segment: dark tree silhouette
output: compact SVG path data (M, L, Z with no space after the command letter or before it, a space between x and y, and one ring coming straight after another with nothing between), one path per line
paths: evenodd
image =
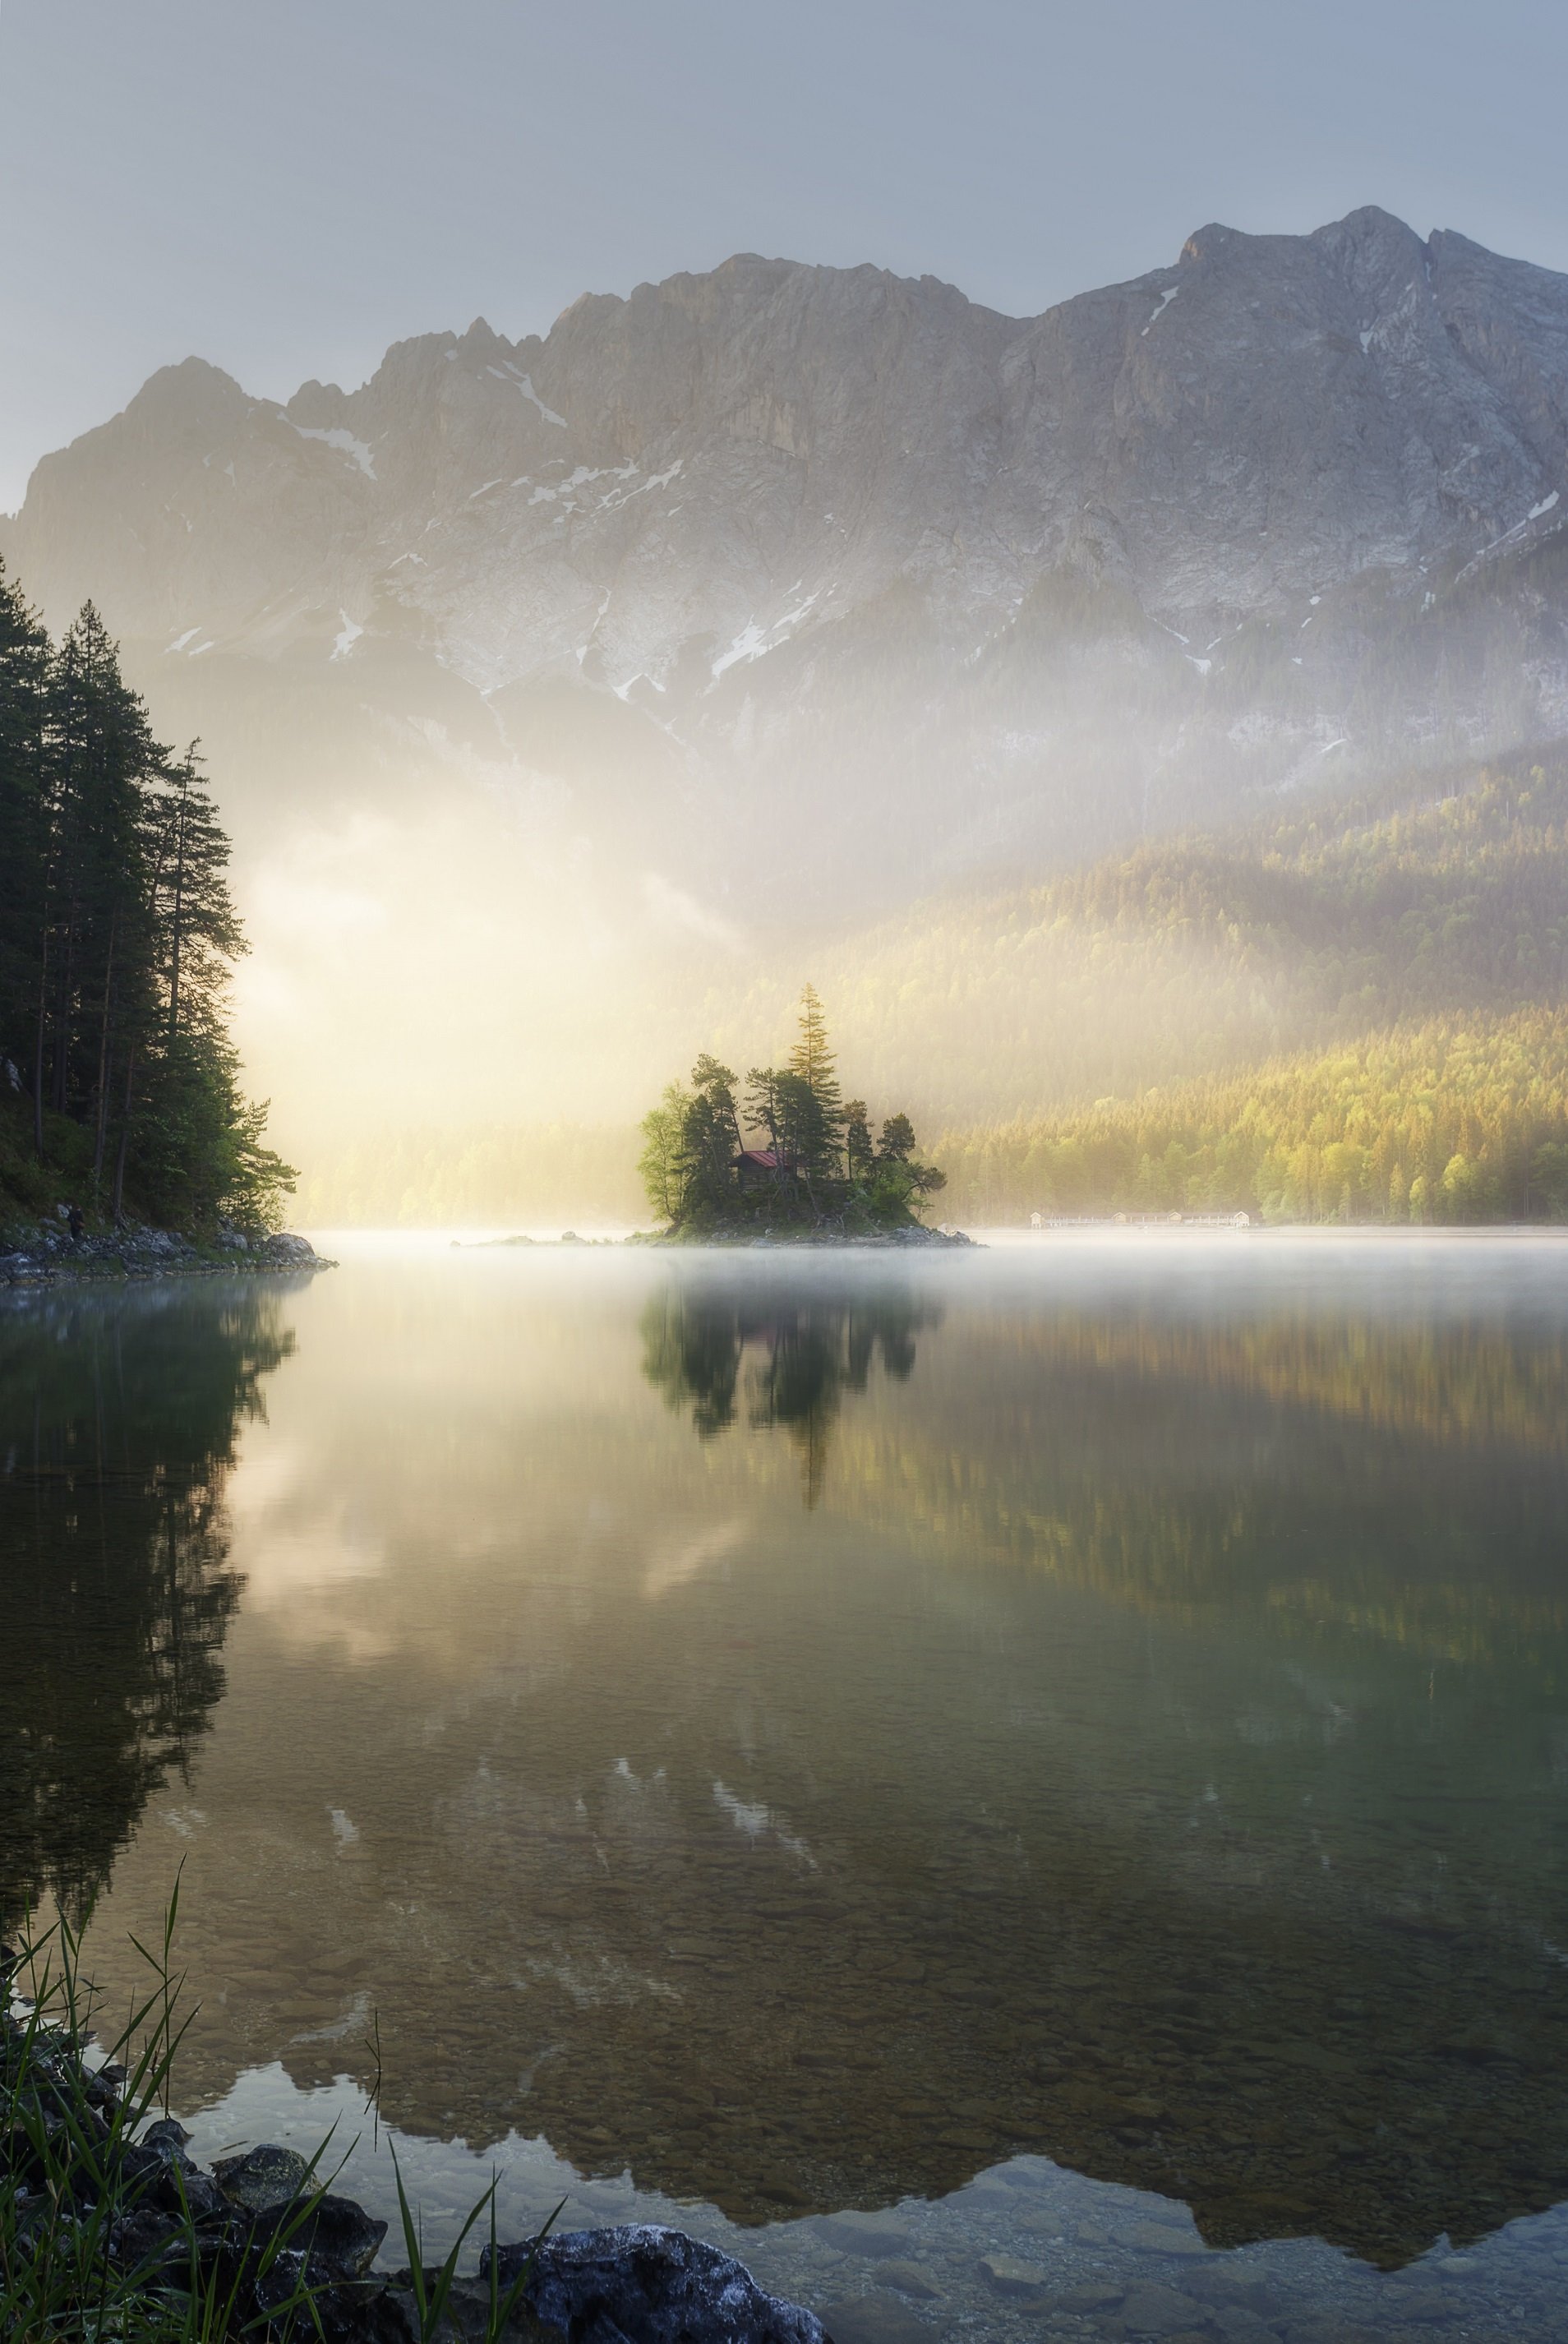
M642 1318L644 1373L674 1409L688 1409L700 1438L708 1440L744 1418L754 1430L783 1429L801 1456L804 1502L813 1508L821 1495L831 1431L845 1394L865 1393L878 1358L885 1374L905 1381L914 1370L916 1333L940 1324L940 1311L901 1290L852 1297L804 1293L791 1285L723 1284L692 1289L673 1287L650 1301Z
M183 1768L224 1687L220 1649L242 1585L228 1565L223 1490L239 1422L260 1409L262 1381L292 1349L280 1291L244 1287L217 1309L207 1288L164 1285L111 1299L65 1288L0 1316L0 1926L46 1890L78 1919L103 1888L147 1800L172 1771Z

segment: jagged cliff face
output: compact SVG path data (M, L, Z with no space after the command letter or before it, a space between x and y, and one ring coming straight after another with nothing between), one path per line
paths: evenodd
M738 257L713 273L576 303L544 338L511 344L485 327L398 344L359 391L311 383L278 408L194 359L155 376L122 415L40 465L4 551L55 620L93 595L168 721L192 720L263 803L462 764L546 804L602 854L678 865L705 897L833 904L904 891L958 869L1085 853L1138 828L1211 814L1264 786L1568 731L1562 528L1568 493L1568 279L1367 210L1302 238L1201 229L1170 267L1018 321L977 308L945 284Z

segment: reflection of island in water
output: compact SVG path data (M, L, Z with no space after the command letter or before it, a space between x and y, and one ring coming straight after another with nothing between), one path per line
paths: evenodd
M865 1394L876 1359L888 1377L905 1382L913 1372L917 1332L940 1324L941 1310L899 1288L873 1288L851 1297L791 1283L731 1278L708 1288L673 1284L651 1300L643 1313L644 1373L676 1411L690 1408L693 1424L704 1440L744 1420L754 1429L785 1429L801 1459L804 1503L814 1509L821 1496L829 1438L845 1393Z
M221 1491L239 1419L259 1409L259 1382L289 1351L277 1295L248 1286L230 1299L163 1286L109 1299L73 1291L33 1297L0 1314L0 1925L46 1892L79 1917L103 1888L147 1800L186 1756L224 1688L219 1652L241 1584L228 1570Z
M287 1388L291 1551L327 1553L345 1516L377 1569L299 1581L268 1616L259 1542L248 1596L244 1680L201 1782L207 1823L187 1843L146 1831L118 1865L105 1932L150 1925L177 1852L188 1857L187 1956L205 1992L187 2071L204 2096L276 2059L303 2086L351 2069L373 2005L387 2054L384 2115L410 2131L477 2144L541 2134L575 2165L752 2220L949 2193L1014 2151L1187 2201L1211 2243L1317 2234L1386 2266L1484 2235L1568 2196L1568 1781L1565 1451L1546 1436L1568 1389L1562 1314L1411 1324L1256 1291L1244 1308L959 1296L910 1374L837 1409L830 1470L809 1516L776 1460L774 1389L819 1411L882 1351L907 1360L922 1281L901 1269L880 1319L876 1281L746 1266L689 1277L684 1308L597 1287L462 1288L462 1307L366 1279L334 1322L329 1288ZM625 1363L636 1332L673 1420ZM417 1383L376 1371L398 1345L419 1350Z

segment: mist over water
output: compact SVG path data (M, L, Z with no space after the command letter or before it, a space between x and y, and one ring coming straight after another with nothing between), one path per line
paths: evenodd
M467 1250L363 1240L309 1287L77 1300L5 1318L5 1486L8 1612L46 1544L74 1602L37 1621L6 1712L36 1784L31 1831L0 1849L9 1895L113 1880L92 1925L92 1959L112 1997L183 1861L181 1957L198 1999L181 2086L203 2152L342 2122L356 2192L385 2200L387 2127L426 2194L429 2236L501 2165L505 2218L663 2212L732 2245L800 2300L886 2298L913 2338L977 2319L985 2334L1037 2333L1039 2315L978 2276L979 2257L1005 2250L1044 2272L1090 2336L1165 2288L1200 2329L1221 2311L1398 2324L1420 2288L1490 2338L1557 2277L1568 2152L1558 2081L1568 2048L1568 1879L1563 1868L1568 1248L1545 1241L1204 1239L1016 1246L937 1261ZM198 1546L145 1497L195 1453L204 1494ZM384 2062L379 2119L366 2115L374 2013ZM195 1449L181 1427L203 1391L215 1422ZM894 2260L937 2292L889 2288Z
M500 2233L666 2220L734 2254L843 2344L1568 2344L1568 280L1554 141L1527 136L1565 44L1545 8L1302 13L860 7L773 20L710 9L274 8L4 8L0 121L15 189L0 549L0 1935L63 1918L116 2018L138 1992L178 1882L179 2115L203 2164L267 2141L305 2149L392 2230L405 2179L435 2256L491 2183Z

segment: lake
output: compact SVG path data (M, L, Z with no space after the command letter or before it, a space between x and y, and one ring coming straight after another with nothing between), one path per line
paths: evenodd
M181 1866L177 1954L198 2006L180 2073L194 2154L334 2134L349 2192L389 2213L393 2144L439 2248L495 2171L506 2237L567 2200L562 2222L671 2218L741 2255L766 2284L824 2312L840 2344L975 2338L1568 2337L1568 1243L1521 1238L1298 1238L1257 1232L1027 1240L933 1257L735 1255L347 1239L331 1274L15 1294L0 1305L0 1905L92 1910L88 1963L116 2011Z

